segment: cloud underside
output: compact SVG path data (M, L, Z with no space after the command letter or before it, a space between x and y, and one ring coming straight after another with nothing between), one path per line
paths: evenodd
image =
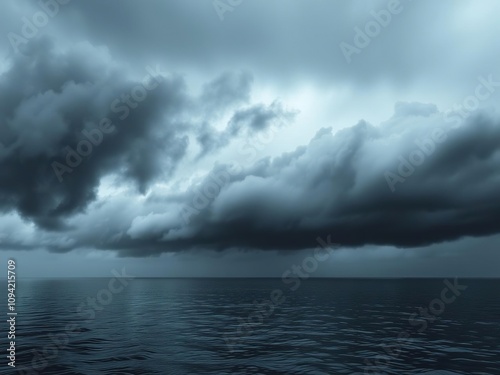
M498 118L495 114L477 113L463 121L452 117L454 124L432 105L398 103L396 113L392 118L376 127L363 121L333 135L329 129L322 129L308 145L273 159L263 159L237 174L225 173L235 167L218 168L183 200L181 205L171 206L171 212L181 212L180 216L166 216L158 212L136 217L124 238L115 246L129 254L198 248L223 250L228 248L293 250L314 247L318 236L331 236L332 241L346 247L357 247L370 244L403 247L417 247L473 236L482 236L498 233L500 229L500 204L497 198L500 185L500 131ZM217 181L221 187L216 197L209 197L216 189Z

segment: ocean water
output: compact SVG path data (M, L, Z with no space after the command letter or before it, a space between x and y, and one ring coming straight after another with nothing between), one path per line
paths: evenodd
M304 279L295 291L295 284L285 284L279 279L137 279L125 281L106 279L22 279L17 281L16 300L16 372L7 365L8 360L3 356L0 373L77 375L116 374L267 374L474 374L500 374L500 280L458 280L459 284L468 287L453 291L441 280ZM3 353L7 353L7 324L4 319L0 341ZM5 292L2 309L6 311L6 282L0 284Z

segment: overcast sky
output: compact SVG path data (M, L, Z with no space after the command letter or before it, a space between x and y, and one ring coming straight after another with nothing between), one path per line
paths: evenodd
M5 1L0 18L0 247L3 256L17 259L20 276L107 276L111 269L124 266L135 276L278 276L313 253L318 237L340 246L311 276L413 277L418 276L500 277L500 100L499 2L413 0L298 1L280 0L76 1L24 1Z

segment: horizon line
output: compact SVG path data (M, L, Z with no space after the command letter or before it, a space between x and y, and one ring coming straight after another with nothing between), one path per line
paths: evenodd
M306 279L354 279L377 280L394 280L417 279L439 279L448 278L471 279L500 279L500 276L465 276L449 275L447 276L406 276L402 277L398 276L386 276L382 277L364 276L339 276L317 277L310 277ZM255 276L251 277L234 277L212 276L204 276L200 277L196 276L183 276L175 277L161 276L157 277L139 276L133 276L132 279L272 279L281 280L282 277ZM107 279L112 277L106 276L37 276L33 277L24 277L17 280L18 281L25 279Z

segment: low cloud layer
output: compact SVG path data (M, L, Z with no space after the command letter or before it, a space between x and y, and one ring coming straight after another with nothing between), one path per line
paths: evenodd
M500 182L500 131L497 114L477 113L457 128L453 128L433 106L399 103L394 117L377 127L363 121L334 135L327 128L320 132L308 145L274 159L263 159L234 177L220 169L213 174L230 176L216 197L212 199L200 189L187 201L193 209L207 199L210 203L197 214L183 213L192 220L187 224L178 219L158 214L151 214L134 219L127 234L143 246L151 246L160 251L168 249L211 248L215 249L244 248L291 250L312 247L317 236L330 234L333 241L347 247L352 247L372 244L412 247L454 240L466 236L479 236L498 233L500 208L496 198ZM391 191L387 172L397 175L401 169L406 177L395 185L395 191ZM440 142L432 141L433 134L440 134ZM412 165L413 159L420 165Z
M46 247L56 251L66 251L79 247L115 250L125 256L143 256L194 249L224 250L229 249L294 250L314 247L317 236L331 236L331 241L346 247L359 247L365 245L390 245L398 247L416 247L456 240L463 237L492 235L500 231L500 208L496 198L500 183L500 133L498 113L480 111L453 126L435 106L416 103L398 103L393 117L377 126L362 121L335 134L328 128L323 129L306 145L275 158L264 158L249 166L242 166L235 163L218 164L202 181L176 194L152 191L138 205L134 199L116 196L92 205L86 215L80 215L68 221L73 227L66 232L64 244L57 242ZM398 183L388 177L388 173L399 177Z

